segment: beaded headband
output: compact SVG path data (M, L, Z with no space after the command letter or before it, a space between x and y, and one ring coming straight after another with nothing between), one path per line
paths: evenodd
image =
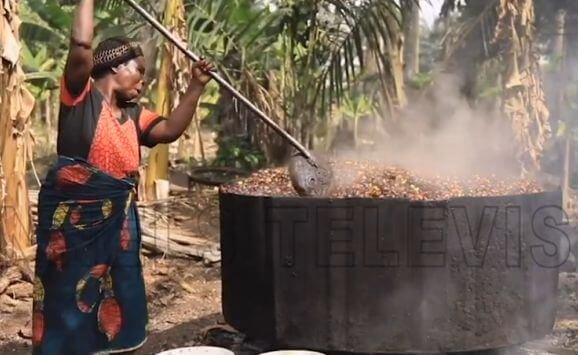
M118 47L102 51L95 54L93 58L93 64L96 66L103 66L114 62L120 58L128 54L133 53L137 56L142 55L142 51L138 42L128 42L130 43L120 45Z

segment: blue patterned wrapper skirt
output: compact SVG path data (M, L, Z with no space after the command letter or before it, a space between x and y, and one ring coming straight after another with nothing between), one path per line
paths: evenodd
M144 282L140 255L141 235L138 215L135 202L136 190L136 178L117 179L101 171L83 160L60 157L48 173L39 195L36 257L32 323L33 345L33 354L85 354L112 353L136 349L145 342L148 317Z

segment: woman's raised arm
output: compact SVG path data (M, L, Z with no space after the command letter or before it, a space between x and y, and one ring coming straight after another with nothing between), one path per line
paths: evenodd
M93 65L92 50L92 45L94 30L93 16L94 14L94 0L80 0L75 12L74 21L70 41L70 47L67 60L64 71L64 79L69 93L73 96L77 96L81 94L87 83L90 78Z

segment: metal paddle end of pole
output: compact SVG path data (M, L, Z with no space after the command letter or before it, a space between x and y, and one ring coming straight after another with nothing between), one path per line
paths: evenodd
M288 168L291 181L293 187L298 194L303 197L324 197L329 193L333 183L334 177L333 170L328 160L319 156L307 156L297 151L291 155Z

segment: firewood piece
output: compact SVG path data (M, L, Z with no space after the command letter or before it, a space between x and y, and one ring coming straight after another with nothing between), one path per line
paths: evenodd
M216 244L212 245L192 245L184 246L168 239L168 238L153 234L145 227L143 227L142 243L143 247L156 252L178 257L192 257L200 259L206 264L212 264L220 261L220 253L217 249Z

